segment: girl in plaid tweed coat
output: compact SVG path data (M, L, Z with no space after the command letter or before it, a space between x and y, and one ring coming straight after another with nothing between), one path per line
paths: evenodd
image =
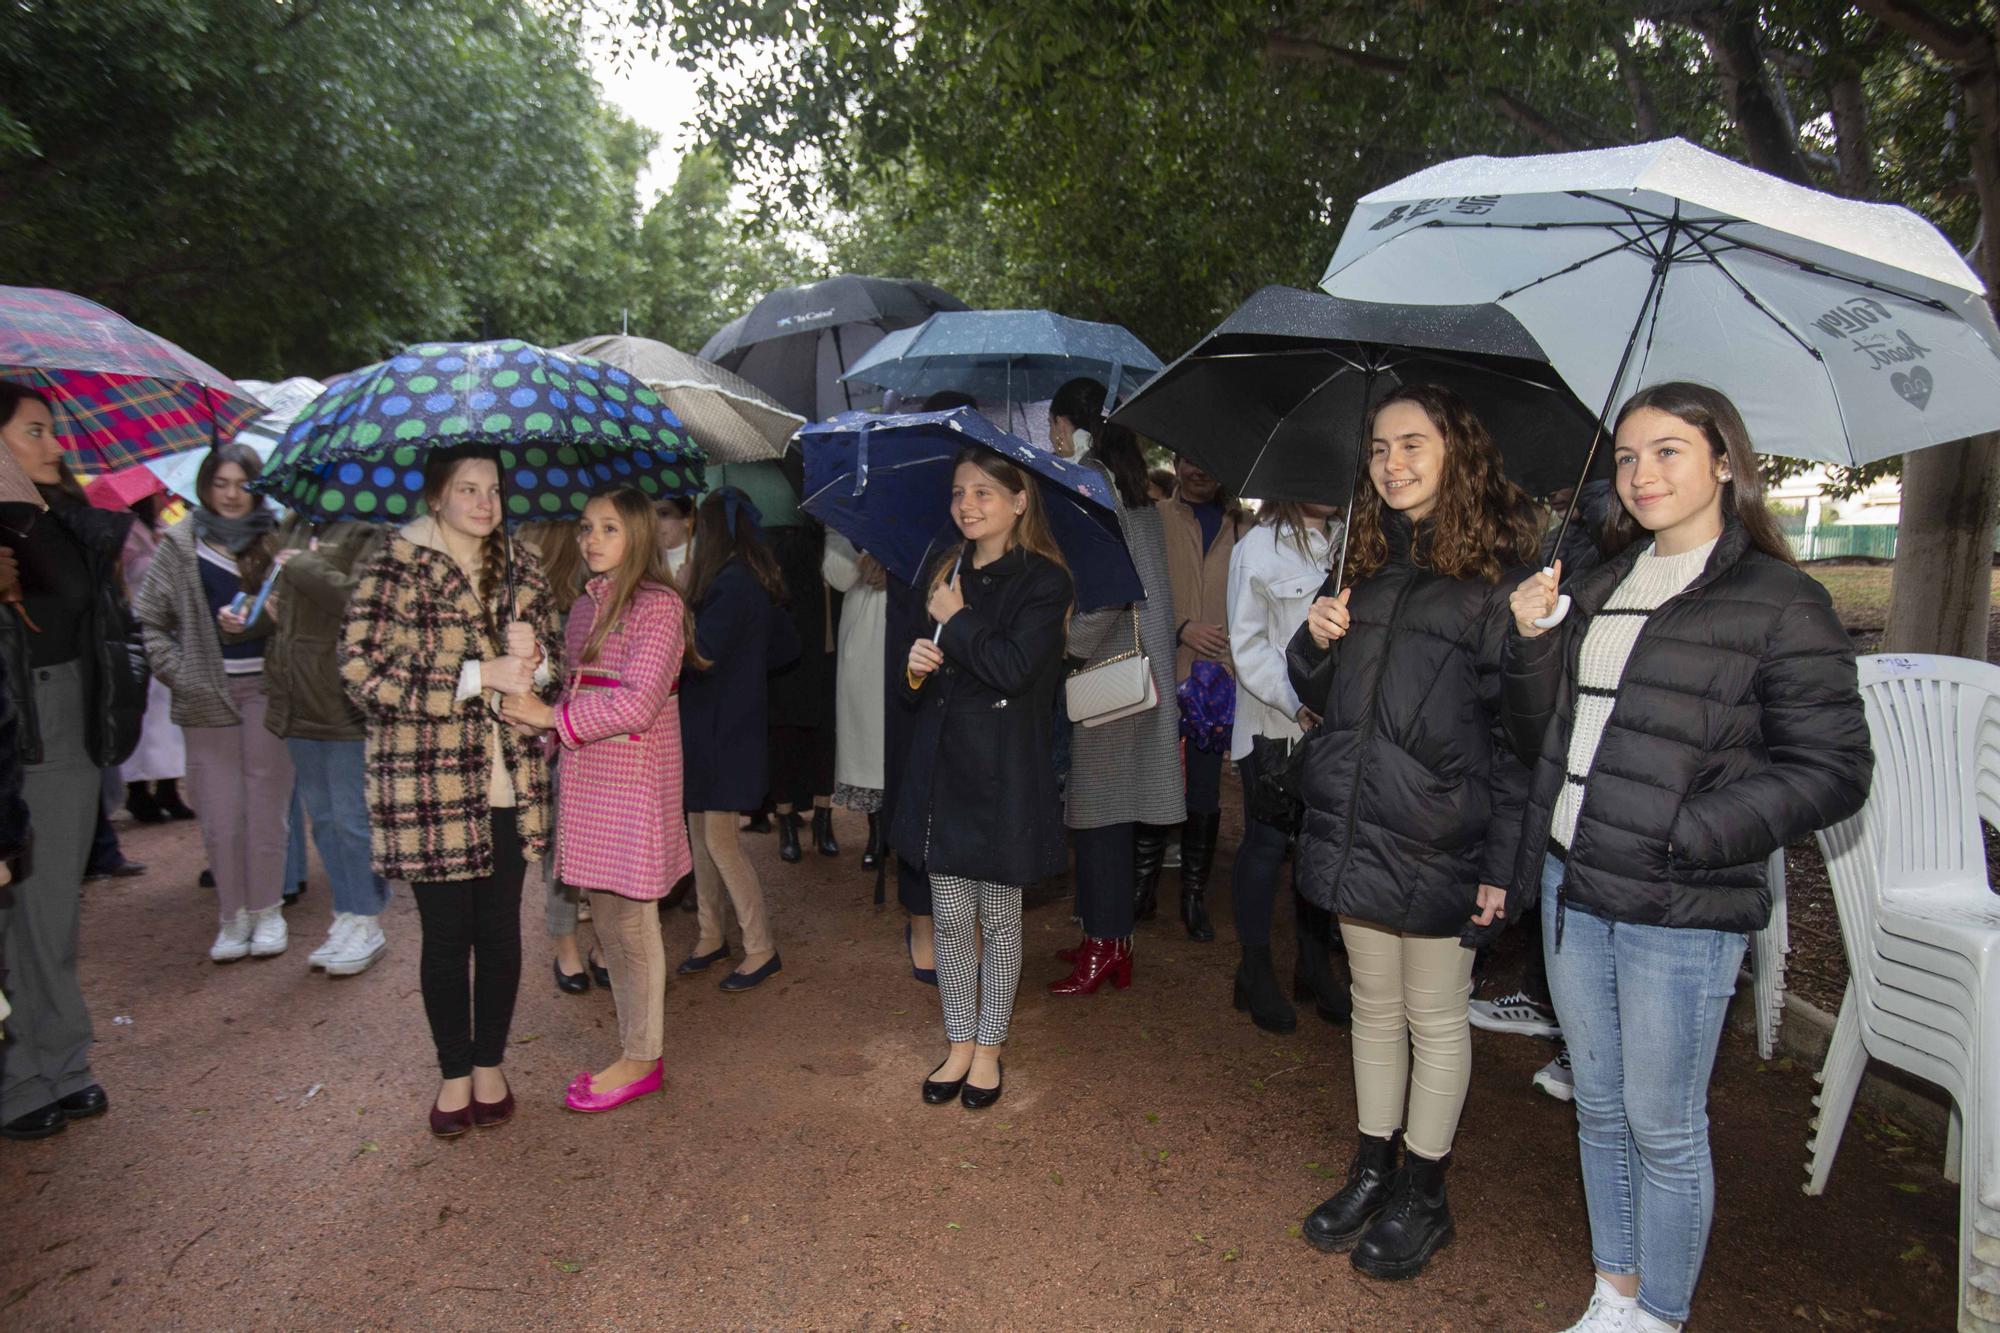
M518 988L521 958L520 895L527 862L546 851L549 785L542 745L528 733L504 723L485 694L553 693L561 674L562 646L550 588L530 552L509 548L502 530L497 460L491 450L434 451L424 468L427 515L404 527L360 577L343 622L341 673L348 695L367 718L366 781L376 873L410 881L423 929L420 983L444 1081L430 1115L433 1132L446 1137L509 1119L514 1104L500 1067ZM515 595L512 616L503 622L502 591L511 558Z
M677 698L681 666L690 640L688 612L661 560L654 504L637 489L622 487L588 501L578 538L591 577L566 626L569 683L554 708L532 695L509 696L502 708L507 720L552 733L563 752L556 869L563 884L592 891L592 919L611 974L623 1057L596 1074L581 1072L567 1089L566 1106L581 1112L607 1111L663 1086L664 996L668 972L656 904L692 866L682 804L682 744Z

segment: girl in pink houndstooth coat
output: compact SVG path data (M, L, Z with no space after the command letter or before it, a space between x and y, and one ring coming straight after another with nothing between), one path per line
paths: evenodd
M606 1111L663 1087L663 1004L667 970L656 904L692 866L682 807L682 749L676 692L683 661L692 644L686 608L660 562L653 502L635 489L623 488L589 500L578 537L591 578L570 615L565 637L572 674L553 707L527 696L507 702L508 719L549 732L561 747L562 793L558 804L557 875L563 884L591 891L592 916L613 982L623 1057L599 1073L581 1072L566 1091L570 1110Z

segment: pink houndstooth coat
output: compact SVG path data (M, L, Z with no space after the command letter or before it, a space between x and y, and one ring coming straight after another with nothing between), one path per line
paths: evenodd
M683 602L672 590L649 584L640 587L593 663L581 660L610 585L609 576L597 576L573 608L565 632L571 675L555 711L555 733L563 748L558 806L557 877L576 888L607 890L637 900L661 899L692 867L682 805L682 748L677 693L684 646Z

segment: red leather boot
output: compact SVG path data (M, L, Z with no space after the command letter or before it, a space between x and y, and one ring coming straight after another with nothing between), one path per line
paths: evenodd
M1049 991L1055 995L1093 995L1108 978L1117 990L1129 987L1132 977L1132 947L1130 938L1116 939L1087 937L1079 952L1071 975L1050 984Z

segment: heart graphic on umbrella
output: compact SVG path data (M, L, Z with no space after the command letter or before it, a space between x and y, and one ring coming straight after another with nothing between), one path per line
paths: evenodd
M1932 376L1926 368L1920 366L1907 373L1898 372L1891 376L1892 387L1902 398L1920 411L1925 409L1931 396L1934 385Z

